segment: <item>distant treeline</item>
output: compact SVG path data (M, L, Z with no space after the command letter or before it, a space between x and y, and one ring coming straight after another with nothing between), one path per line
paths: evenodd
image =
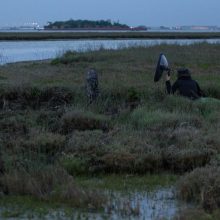
M112 22L109 20L100 20L96 21L86 20L71 20L73 19L67 21L63 21L49 22L48 25L44 26L45 29L77 29L82 28L86 29L93 28L129 28L129 26L125 24L121 24L118 22Z

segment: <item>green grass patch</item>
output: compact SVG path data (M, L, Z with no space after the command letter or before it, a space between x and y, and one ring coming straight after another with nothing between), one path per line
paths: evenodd
M94 189L98 188L104 190L110 190L123 192L130 191L128 192L141 191L151 191L158 188L163 187L165 187L173 185L179 179L179 175L161 174L148 174L140 176L136 175L122 175L112 174L114 175L110 175L86 176L79 176L75 177L75 181L80 185L85 188Z
M174 128L178 126L182 123L187 123L190 125L196 125L199 121L196 116L194 116L187 114L182 111L183 112L176 112L178 111L171 112L159 110L149 111L147 107L140 107L133 112L131 116L131 122L135 127L140 128L164 128L169 127Z

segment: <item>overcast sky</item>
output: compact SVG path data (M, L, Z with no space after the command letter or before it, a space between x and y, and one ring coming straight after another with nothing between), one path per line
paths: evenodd
M130 25L131 26L143 25L150 26L158 26L162 25L167 26L190 25L216 25L220 26L220 0L110 0L34 0L0 0L0 26L13 25L20 25L26 22L31 22L35 21L44 26L48 21L67 20L71 18L74 19L88 19L92 20L109 19Z

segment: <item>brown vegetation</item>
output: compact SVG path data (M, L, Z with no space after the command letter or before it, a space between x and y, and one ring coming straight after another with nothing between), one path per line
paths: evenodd
M194 201L200 204L205 210L212 211L220 208L220 171L219 167L206 167L204 168L198 168L181 178L178 184L178 189L179 189L178 193L180 197L184 200L189 201Z

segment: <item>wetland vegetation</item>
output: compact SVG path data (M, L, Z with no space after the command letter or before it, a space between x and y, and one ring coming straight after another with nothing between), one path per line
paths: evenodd
M45 29L50 29L48 30L54 29L58 29L60 30L65 29L63 30L79 29L84 30L82 29L97 28L119 28L125 28L129 29L129 26L125 24L121 24L118 22L111 22L111 20L95 20L97 21L89 20L77 20L69 19L71 20L64 21L48 22L48 25L44 26Z
M220 44L212 44L202 43L188 46L168 45L164 44L150 47L137 47L115 50L105 50L82 52L69 51L53 60L8 64L0 67L0 151L0 198L1 204L15 205L22 201L32 201L20 203L33 205L28 208L41 207L35 211L47 214L42 207L49 205L49 210L53 207L63 208L68 213L71 208L102 213L101 218L108 218L111 214L118 213L123 217L144 217L138 202L132 203L127 197L117 206L113 200L110 192L130 193L136 191L143 192L161 189L171 189L175 192L171 197L193 205L193 209L188 208L162 217L181 219L204 217L214 219L219 216L220 200L220 174L219 170L220 160L220 102L216 99L220 99ZM156 84L152 81L159 52L164 52L171 62L172 68L187 67L192 71L192 77L198 81L205 94L212 98L192 101L185 98L165 93L165 84L163 80ZM96 69L98 73L100 89L100 95L96 101L89 106L85 90L85 73L91 67ZM23 215L23 213L13 212L9 209L3 209L3 215L7 217ZM171 79L175 81L175 73ZM156 218L158 213L152 216Z

